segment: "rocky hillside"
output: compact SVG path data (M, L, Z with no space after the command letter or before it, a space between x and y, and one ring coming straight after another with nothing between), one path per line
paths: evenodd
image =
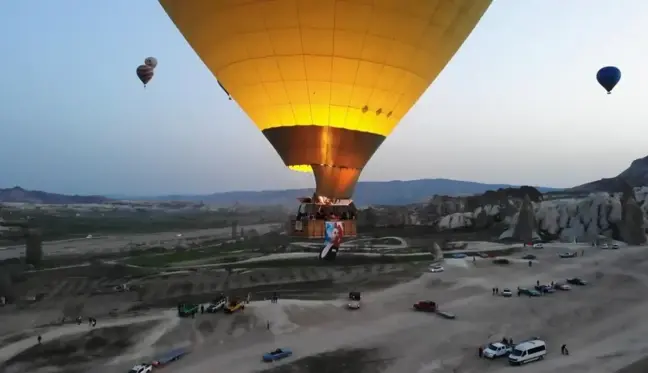
M572 191L601 192L623 192L626 184L628 184L633 187L639 187L648 185L648 155L646 157L637 159L632 162L628 168L615 177L602 179L571 188Z
M65 195L40 191L36 191L26 190L20 187L14 187L5 189L0 188L0 202L11 203L23 203L46 204L95 204L104 203L110 201L108 198L100 196L91 196Z
M645 229L648 213L648 187L631 188L626 185L623 193L595 193L582 198L563 198L553 199L530 187L504 189L476 196L464 197L435 196L428 203L395 208L383 207L363 211L359 216L359 224L374 225L422 225L429 226L431 232L466 231L488 230L503 240L530 241L537 238L588 241L593 241L603 236L623 241L632 244L640 244L646 241Z

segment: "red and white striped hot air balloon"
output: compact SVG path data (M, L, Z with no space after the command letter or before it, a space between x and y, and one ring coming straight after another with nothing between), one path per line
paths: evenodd
M137 67L136 72L137 76L143 84L145 88L147 84L153 77L154 75L154 68L150 66L144 64Z

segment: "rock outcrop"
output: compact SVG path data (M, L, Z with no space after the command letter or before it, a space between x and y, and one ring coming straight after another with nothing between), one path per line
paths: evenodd
M466 231L488 230L492 236L519 241L528 241L529 235L533 238L559 239L566 241L575 241L592 242L603 236L633 244L640 244L646 242L645 231L648 219L648 187L630 188L626 184L625 193L553 193L537 199L512 196L505 198L496 193L487 199L483 196L461 197L448 197L436 196L426 204L413 205L407 206L407 213L402 212L403 207L398 207L392 215L389 209L382 209L377 219L376 226L394 224L393 217L407 215L407 219L399 218L400 225L421 225L430 226L430 232L438 232L459 230Z
M526 195L517 215L516 223L512 227L512 234L511 238L516 241L529 243L533 241L538 235L536 231L537 224L533 204L528 195Z
M623 213L621 221L618 223L619 229L619 233L621 240L631 245L638 245L646 243L646 236L644 224L644 212L637 202L633 190L629 189L624 192L621 198L621 204Z
M434 242L431 249L431 252L434 256L435 260L438 260L443 259L443 252L440 246L435 242Z

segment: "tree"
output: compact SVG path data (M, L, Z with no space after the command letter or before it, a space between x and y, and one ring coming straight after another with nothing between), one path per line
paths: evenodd
M25 255L26 263L32 265L37 266L41 263L43 255L42 246L42 238L40 232L35 229L29 229L26 234L26 253Z

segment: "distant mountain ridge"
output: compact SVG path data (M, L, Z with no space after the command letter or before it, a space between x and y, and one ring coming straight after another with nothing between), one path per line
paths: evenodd
M571 191L594 192L624 192L628 187L637 187L648 186L648 155L646 157L635 159L628 168L616 176L611 178L604 178L597 181L590 182L570 189Z
M0 202L13 203L55 204L99 204L111 201L112 200L104 196L92 195L87 196L75 195L68 195L44 192L45 191L37 191L27 190L17 186L15 187L4 189L0 188Z
M236 204L252 206L271 205L278 205L295 206L297 198L312 195L314 189L298 189L255 191L237 191L217 193L205 195L172 195L140 197L122 195L106 196L91 195L87 196L58 194L41 191L32 191L17 187L0 189L0 202L14 202L48 204L84 204L105 203L118 200L160 201L176 201L199 202L223 206L231 206ZM423 202L435 195L457 196L480 194L492 190L517 186L506 184L488 184L475 182L446 179L421 179L405 181L381 181L359 182L356 188L354 199L358 206L381 205L404 205ZM538 191L545 192L560 190L556 188L538 187Z
M443 195L454 196L480 194L490 190L505 188L516 187L515 185L505 184L491 184L438 178L402 181L375 181L359 182L354 192L354 200L358 206L379 205L402 205L423 202L435 195ZM237 204L250 205L295 205L297 198L312 195L314 189L290 189L286 190L246 191L237 191L217 193L206 195L172 195L149 197L135 197L131 199L158 201L168 200L201 202L226 206ZM537 187L542 192L560 190L559 188Z

